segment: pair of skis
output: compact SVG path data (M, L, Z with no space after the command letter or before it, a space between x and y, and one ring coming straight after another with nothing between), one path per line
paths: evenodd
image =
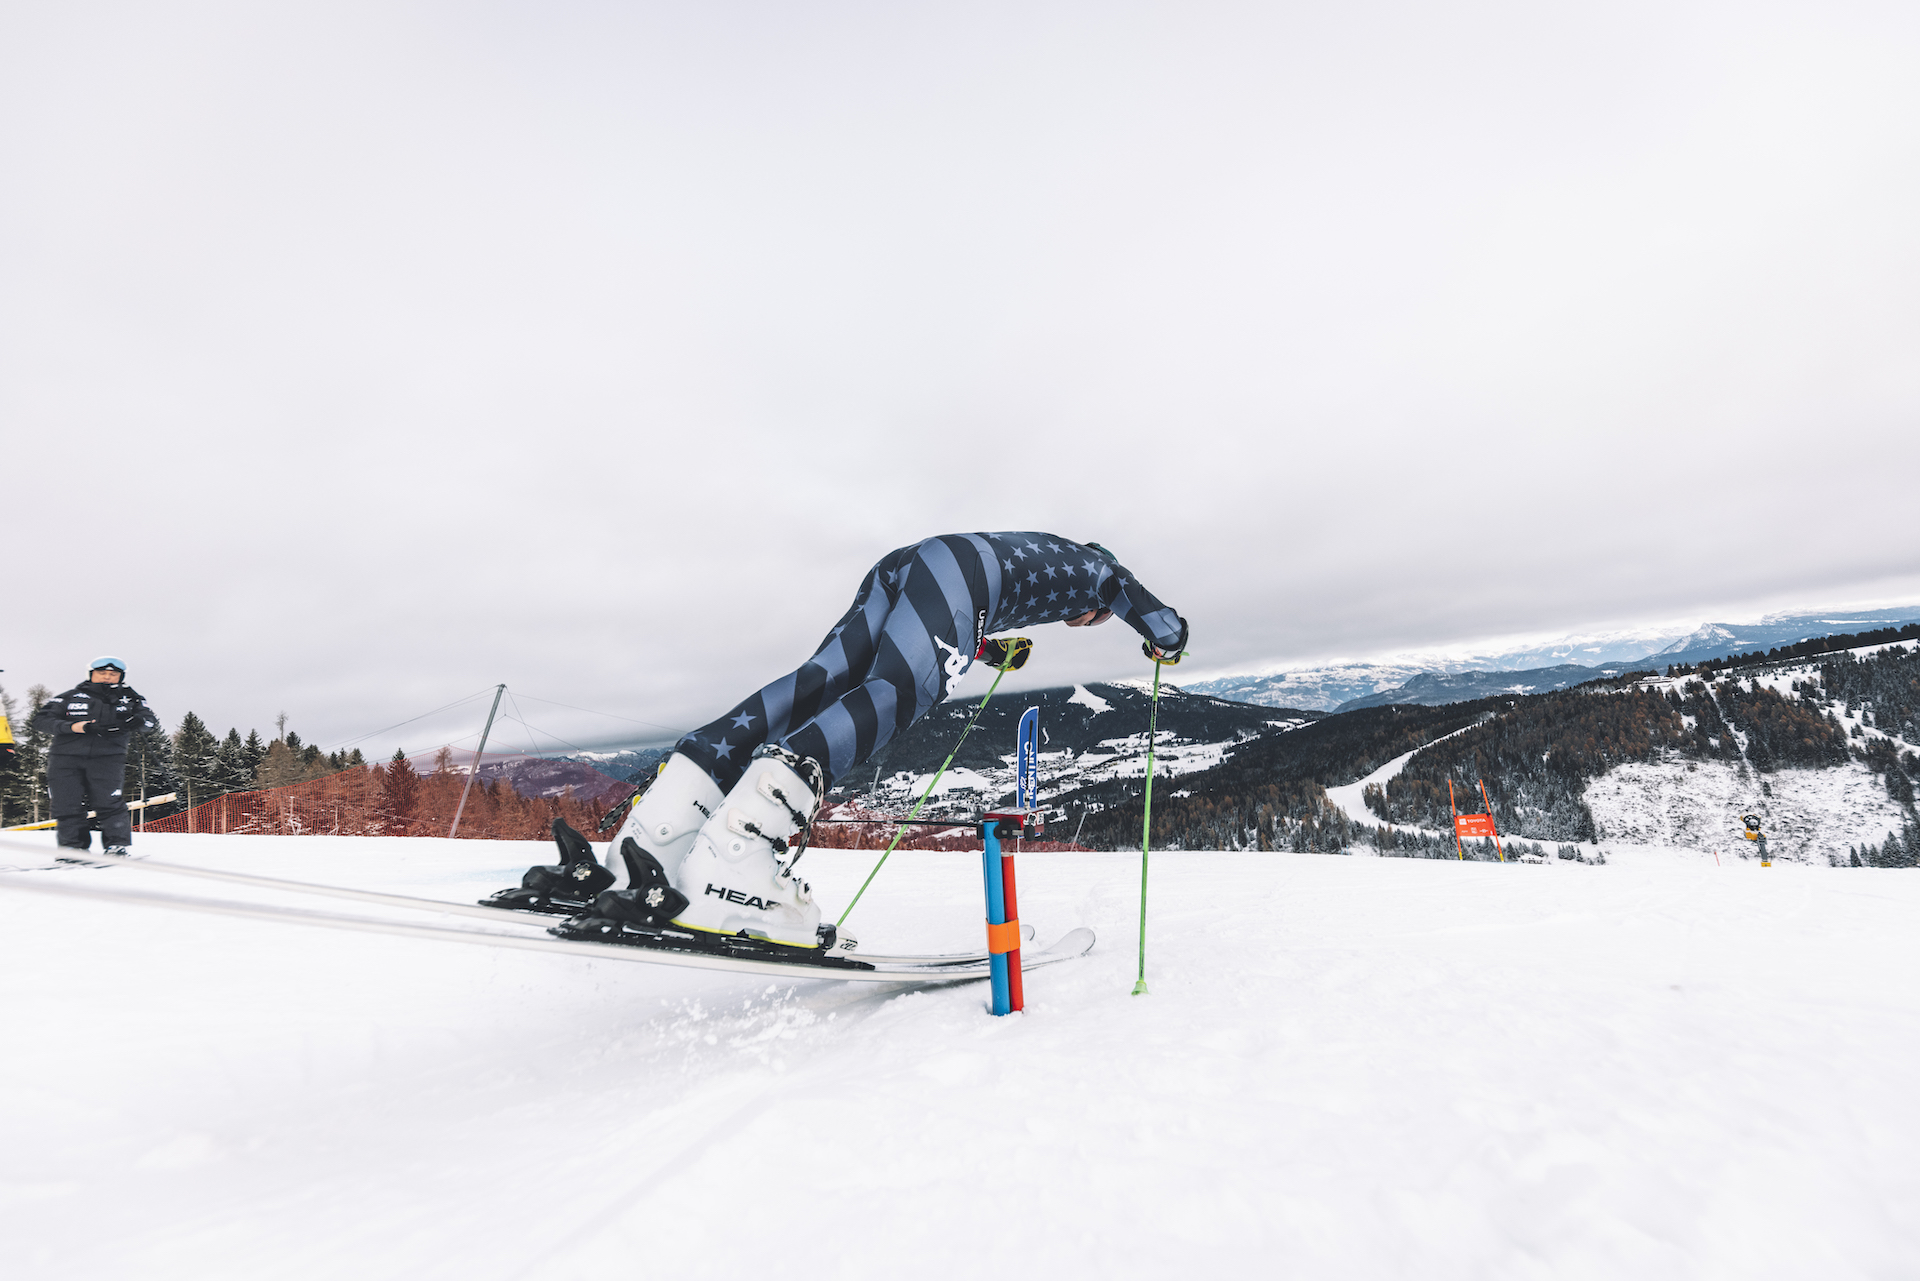
M888 955L791 949L792 959L757 941L674 930L644 931L622 926L594 935L569 931L568 938L525 931L545 927L553 918L510 910L125 857L66 850L56 856L67 863L216 881L260 890L348 900L412 912L462 918L461 924L356 916L275 905L150 893L128 888L25 875L29 868L17 867L0 876L0 888L94 901L108 901L264 921L560 954L636 961L707 970L871 982L944 982L987 978L991 967L985 952L939 955ZM1025 962L1029 969L1083 956L1095 943L1092 930L1079 927ZM47 859L45 848L6 840L7 847Z

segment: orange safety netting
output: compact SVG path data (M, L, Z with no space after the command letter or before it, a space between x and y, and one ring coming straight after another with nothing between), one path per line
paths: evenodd
M398 836L447 836L466 781L465 774L445 772L422 777L409 769L374 766L271 789L229 793L176 814L139 825L139 831L223 834ZM610 801L630 790L609 777L600 796L579 796L571 786L556 796L521 797L503 777L490 783L475 780L457 830L461 838L547 840L553 819L560 818L592 838L606 839L595 830Z
M424 776L388 765L349 770L288 786L227 794L183 811L138 825L138 831L171 833L386 836L447 836L466 781L465 775L451 770ZM560 817L591 840L608 839L596 829L611 800L623 799L631 788L594 771L606 786L585 797L569 786L555 796L521 797L506 778L474 783L457 830L461 838L547 840L553 819ZM852 802L825 806L811 830L809 845L820 848L883 849L894 838L895 826ZM939 828L914 826L897 848L916 850L978 850L980 837L972 825ZM1022 842L1024 851L1083 851L1083 847L1058 839Z
M884 850L893 839L897 830L897 820L890 821L852 801L824 806L811 830L809 846L821 848ZM962 824L948 827L912 826L896 848L902 850L979 850L982 842L976 825ZM1018 848L1023 852L1092 852L1068 841L1051 840L1022 840Z

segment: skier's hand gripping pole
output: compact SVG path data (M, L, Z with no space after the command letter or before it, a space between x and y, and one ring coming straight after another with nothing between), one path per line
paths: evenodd
M1181 629L1178 639L1168 648L1163 649L1151 641L1143 642L1142 649L1144 655L1156 664L1156 678L1159 665L1177 665L1186 655L1185 646L1189 636L1189 626L1185 618L1180 618Z
M989 637L983 640L975 656L976 661L984 662L1002 673L1024 667L1032 650L1032 640L1022 637L1000 638Z

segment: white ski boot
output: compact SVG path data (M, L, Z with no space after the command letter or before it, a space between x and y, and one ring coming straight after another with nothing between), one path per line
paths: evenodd
M654 856L669 879L673 878L702 826L719 811L725 796L709 775L690 759L676 752L668 757L657 777L631 809L623 825L608 844L601 860L614 877L610 887L617 890L633 885L630 870L620 852L625 838L632 837L642 849Z
M674 918L679 926L720 934L738 934L796 947L820 947L819 911L806 884L790 876L781 859L806 834L824 796L824 772L816 761L771 744L759 747L742 778L700 830L677 870L671 872L672 885L690 901Z

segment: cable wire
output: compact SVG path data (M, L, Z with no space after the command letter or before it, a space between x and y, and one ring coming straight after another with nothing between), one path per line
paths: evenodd
M343 742L338 750L342 750L353 745L447 710L487 694L493 688L489 687L445 705L383 729L361 735Z
M648 726L654 728L664 730L677 736L684 736L686 730L636 718L628 717L593 709L585 708L544 699L529 695L529 700L567 709Z

